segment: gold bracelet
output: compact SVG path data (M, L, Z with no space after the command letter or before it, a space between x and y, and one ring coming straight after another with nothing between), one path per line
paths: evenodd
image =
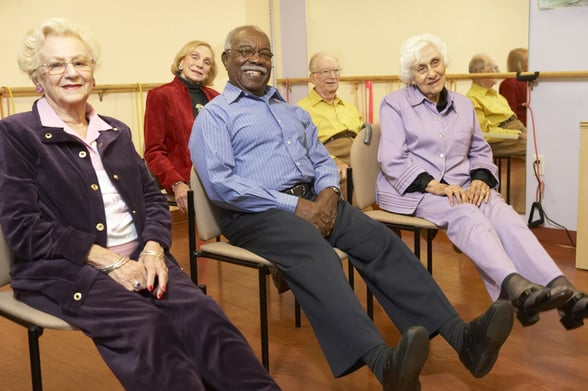
M119 268L129 261L130 259L124 256L121 256L117 261L103 268L99 269L102 272L107 274Z
M163 251L147 250L143 250L141 253L141 255L149 255L154 256L163 257L164 254Z

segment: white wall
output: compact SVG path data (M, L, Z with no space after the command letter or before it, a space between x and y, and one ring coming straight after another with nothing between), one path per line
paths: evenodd
M571 230L576 230L577 220L577 207L579 147L579 122L588 120L588 79L559 81L540 78L531 95L531 106L534 111L537 140L538 154L545 156L545 196L542 207L550 218ZM536 0L532 0L530 6L529 61L529 69L543 71L588 71L588 47L585 40L588 35L588 7L569 7L550 10L539 10ZM528 166L527 180L527 205L534 201L536 183ZM533 156L532 144L530 139L528 159Z

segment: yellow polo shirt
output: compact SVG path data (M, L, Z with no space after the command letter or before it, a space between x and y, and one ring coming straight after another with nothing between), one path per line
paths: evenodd
M484 133L497 133L519 135L522 131L511 129L506 129L498 126L503 122L516 115L510 107L507 100L495 90L491 88L485 88L477 84L472 83L471 87L466 95L472 101L481 129L485 138L492 138Z
M355 106L348 102L343 101L336 95L333 104L331 104L322 99L313 87L309 95L299 101L297 104L310 113L313 123L318 127L318 138L323 143L328 139L336 134L346 130L357 132L361 129L363 122L361 115Z

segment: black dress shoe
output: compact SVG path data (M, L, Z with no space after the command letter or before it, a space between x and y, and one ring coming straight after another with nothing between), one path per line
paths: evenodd
M512 306L507 300L497 300L484 314L470 322L465 328L464 343L459 354L460 359L466 368L477 378L481 378L490 372L498 356L499 351L509 335L512 328L514 319Z
M526 327L534 324L539 321L539 313L545 311L563 306L570 298L574 293L572 289L564 286L542 287L538 285L532 284L523 291L516 299L512 300L512 303L518 318L522 325Z
M583 319L588 317L588 295L581 292L577 292L562 306L557 309L561 317L560 321L564 326L568 330L574 329L580 327L584 324Z
M394 349L387 362L384 370L383 387L383 391L420 391L419 375L428 355L429 349L429 338L428 333L424 327L419 326L415 326L408 329L402 336L398 344Z

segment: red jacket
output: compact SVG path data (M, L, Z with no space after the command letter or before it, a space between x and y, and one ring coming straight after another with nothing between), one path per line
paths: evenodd
M147 95L144 125L144 137L145 145L144 158L150 170L168 192L174 183L181 180L188 183L190 178L190 169L192 165L188 148L188 142L194 120L191 98L188 89L176 76L173 81L151 90ZM206 87L200 87L209 101L220 93L216 90Z
M524 105L527 101L527 82L517 80L513 78L509 78L502 81L499 87L499 93L506 98L511 108L521 122L526 126L527 124L527 107Z

